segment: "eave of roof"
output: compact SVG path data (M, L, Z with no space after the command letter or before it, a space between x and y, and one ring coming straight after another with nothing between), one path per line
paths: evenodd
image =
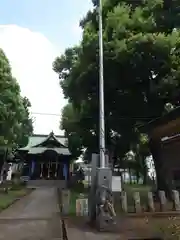
M163 139L161 139L161 142L164 144L169 144L175 142L173 143L178 142L180 142L180 134L177 134Z
M173 120L176 120L179 116L180 118L180 107L178 107L168 113L147 123L148 124L144 124L144 125L139 127L140 130L146 132L148 132L159 126L164 125Z
M41 154L48 150L56 151L55 152L60 155L68 155L70 156L71 154L69 150L67 149L69 148L54 148L38 147L33 147L29 149L28 154Z
M40 137L45 138L49 136L51 134L33 134L32 137ZM64 138L64 136L62 135L56 135L55 134L56 138Z

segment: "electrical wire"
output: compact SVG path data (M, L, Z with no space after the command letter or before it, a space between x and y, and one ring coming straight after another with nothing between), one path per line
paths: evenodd
M55 113L50 113L36 112L31 112L32 115L40 115L53 116L57 116L61 117L63 115Z
M142 116L138 117L134 116L135 117L129 117L125 116L119 117L114 117L108 116L110 117L105 117L105 119L116 120L129 119L144 120L152 120L152 117L140 117ZM62 120L63 119L68 119L68 117L64 117L63 118L61 114L54 113L50 113L36 112L31 112L32 115L37 115L48 116L62 117ZM91 116L88 116L84 117L84 119L93 119L93 117ZM155 117L154 119L156 119Z
M67 117L62 117L62 115L61 114L53 113L34 112L31 112L31 114L35 122L36 118L34 115L46 116L57 117L61 118L61 124L63 120L68 120L68 123L77 124L78 124L84 120L85 121L89 119L95 119L97 122L98 120L94 118L91 116L87 116L82 119L78 120L74 119L70 119ZM146 121L146 123L144 122L139 123L141 122L135 124L135 127L138 128L144 127L144 125L148 123L157 119L157 117L153 118L147 117L120 117L116 118L109 116L111 117L105 117L105 121L108 120L113 121L128 120L145 121Z

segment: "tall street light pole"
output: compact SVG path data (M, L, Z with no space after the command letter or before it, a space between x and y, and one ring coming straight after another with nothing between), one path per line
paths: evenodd
M100 166L101 168L105 168L105 126L104 107L104 76L103 57L103 35L102 16L102 0L93 0L93 2L96 6L97 4L98 14L99 32L99 144L100 162Z

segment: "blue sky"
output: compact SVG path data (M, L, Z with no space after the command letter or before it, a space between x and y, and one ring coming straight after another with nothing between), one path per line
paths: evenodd
M57 45L61 44L64 48L75 43L79 40L79 34L75 35L72 28L78 25L79 20L85 15L87 11L91 6L91 0L29 0L1 0L0 5L0 24L16 24L22 27L26 27L31 30L43 33L53 44Z
M12 69L12 73L19 83L21 88L22 95L28 97L32 105L31 109L31 113L34 119L34 133L48 134L52 130L58 134L62 133L59 128L60 117L63 106L67 103L62 93L62 90L59 85L59 79L57 75L52 69L52 64L55 58L63 53L66 48L78 43L81 38L82 33L79 27L79 20L86 15L87 11L92 7L91 0L7 0L0 0L0 48L2 48L9 59Z

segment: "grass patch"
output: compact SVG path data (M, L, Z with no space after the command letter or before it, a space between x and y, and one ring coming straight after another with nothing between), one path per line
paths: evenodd
M22 189L16 190L11 190L7 192L9 193L1 193L0 196L0 210L1 212L4 208L5 209L13 203L13 202L27 194L28 190L29 189L23 188Z

